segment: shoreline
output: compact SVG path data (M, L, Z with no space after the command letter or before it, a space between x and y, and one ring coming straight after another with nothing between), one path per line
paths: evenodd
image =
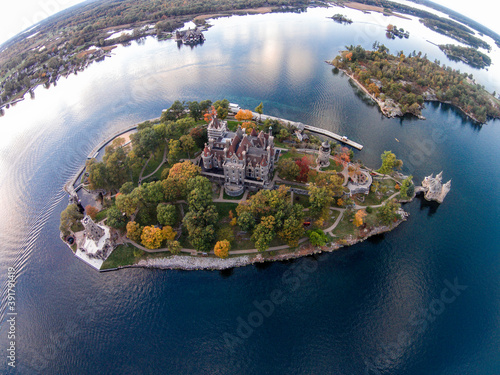
M366 94L375 102L376 102L383 115L390 118L402 117L407 114L410 114L422 120L427 119L422 115L417 116L411 113L402 113L400 105L395 102L391 98L390 100L397 104L397 112L395 107L390 106L385 102L378 99L372 94L352 75L345 70L336 66L330 61L324 61L328 64L343 72L346 75ZM483 125L483 123L478 120L472 115L468 113L462 108L453 104L452 102L446 101L442 101L436 98L437 97L431 98L428 97L423 100L426 102L436 102L449 105L458 110L463 114L470 120L479 125ZM393 113L393 109L395 113Z
M263 257L261 253L252 257L247 255L224 259L216 258L189 258L185 256L174 255L168 258L158 258L146 260L142 260L132 265L122 266L112 269L99 270L104 272L123 269L124 268L141 268L164 269L191 271L199 270L212 271L218 271L251 265L259 263L286 261L323 253L331 253L342 248L347 248L365 241L371 237L392 231L399 226L402 222L407 221L407 214L389 226L383 226L374 228L364 237L351 239L344 244L340 244L336 243L332 246L314 247L310 245L306 245L293 252L267 257ZM405 202L412 202L412 198Z

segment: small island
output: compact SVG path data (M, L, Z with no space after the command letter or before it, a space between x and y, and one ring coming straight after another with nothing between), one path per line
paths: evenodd
M458 45L445 44L447 45L439 45L439 47L446 55L450 60L455 61L461 61L470 66L480 69L485 68L491 65L491 59L490 57L474 48L468 47L456 46Z
M391 55L387 47L382 44L375 42L373 51L368 51L360 46L350 46L347 50L342 52L329 63L345 73L367 94L378 104L383 114L388 117L403 116L408 113L423 119L421 112L425 101L436 101L453 105L474 121L482 125L489 119L500 118L500 101L493 95L484 90L484 87L474 82L471 74L461 73L449 67L442 66L437 62L431 62L420 52L406 56L401 52Z
M353 22L352 20L348 18L344 15L340 14L336 14L331 17L335 22L345 24L352 24Z
M333 141L322 140L312 133L314 127L302 129L294 123L264 115L262 102L252 113L224 100L182 103L177 101L157 119L139 124L136 128L108 139L102 151L92 152L84 168L64 187L70 195L70 203L61 214L61 238L81 260L101 271L130 267L150 267L192 269L224 269L260 262L290 259L325 251L331 251L360 242L371 236L392 230L408 217L399 202L410 202L418 192L427 192L429 188L415 186L411 176L405 176L395 171L403 165L391 151L383 152L381 168L376 171L353 159L353 151Z
M399 28L395 25L389 24L387 27L387 32L386 34L388 38L394 39L397 37L401 39L404 37L404 38L408 39L409 37L409 31L405 31L403 28Z

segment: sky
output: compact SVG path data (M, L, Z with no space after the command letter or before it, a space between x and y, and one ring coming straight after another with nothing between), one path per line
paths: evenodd
M85 0L24 0L18 1L4 0L2 6L2 11L0 15L0 43L4 42L15 35L42 20L62 10L79 3ZM500 6L491 0L474 0L471 7L471 0L433 0L435 2L455 10L481 23L500 34L500 25L497 17Z

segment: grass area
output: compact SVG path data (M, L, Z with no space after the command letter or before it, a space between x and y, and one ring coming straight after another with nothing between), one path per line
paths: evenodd
M240 124L240 122L233 120L227 120L227 126L228 130L233 131L233 132L237 130L238 124Z
M135 263L143 257L149 254L142 250L137 248L130 244L126 244L124 245L119 245L111 254L101 266L101 270L110 269L116 268L122 266L130 265Z
M337 165L333 160L330 160L330 164L329 166L325 168L321 168L322 171L333 171L340 172L344 169L343 168L342 164Z
M238 205L237 203L217 202L213 204L216 206L219 216L219 220L220 220L229 216L229 212L231 209L236 216L236 208Z
M305 208L306 208L310 207L309 196L294 194L294 196L293 200L294 204L300 204Z
M103 220L107 217L107 213L108 209L104 209L100 211L96 214L95 222L99 222Z
M151 158L145 169L143 173L143 176L147 176L151 173L159 166L163 159L164 149L165 151L166 144L163 144L162 146L158 148L154 154L153 158Z
M72 224L71 229L74 233L84 230L83 224L79 221L77 222L73 225Z
M353 222L349 220L345 213L342 219L337 226L332 232L335 235L339 238L343 238L349 235L351 235L355 233L355 228Z

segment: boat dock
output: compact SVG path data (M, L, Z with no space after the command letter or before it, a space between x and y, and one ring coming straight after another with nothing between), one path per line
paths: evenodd
M326 136L336 140L337 141L360 150L364 149L362 145L349 139L345 136L341 136L331 131L309 125L306 125L299 122L290 121L285 119L279 118L273 116L265 115L264 114L260 115L256 112L252 112L255 119L259 119L259 116L263 122L267 119L276 120L281 122L288 123L295 127L300 131L306 130Z

